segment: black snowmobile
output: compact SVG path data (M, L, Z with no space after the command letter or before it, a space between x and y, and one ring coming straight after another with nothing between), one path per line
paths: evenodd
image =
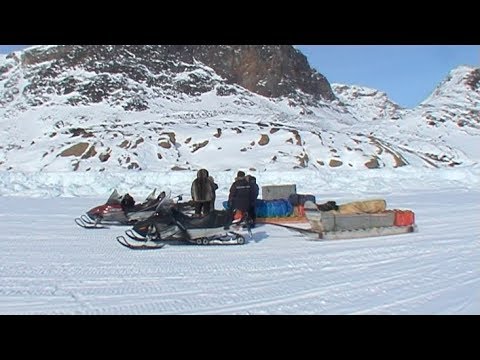
M137 204L129 194L122 196L115 189L105 204L93 208L84 215L75 219L76 224L84 228L91 229L105 228L108 225L132 225L141 220L147 219L154 214L159 204L167 195L162 191L157 197L155 188L152 193L148 195L144 202ZM185 210L188 210L189 204L183 204Z
M128 239L123 236L118 236L117 241L122 245L132 249L158 249L163 247L168 244L181 244L190 243L200 245L243 245L246 241L245 236L237 231L246 233L252 238L251 225L251 221L246 214L240 219L229 222L226 211L213 210L208 215L199 218L190 216L186 214L170 199L165 198L161 201L154 214L148 219L137 222L131 230L125 231Z

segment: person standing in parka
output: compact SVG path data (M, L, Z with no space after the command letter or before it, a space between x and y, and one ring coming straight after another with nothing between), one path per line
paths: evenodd
M194 203L195 213L196 216L200 216L201 214L206 215L210 213L210 211L214 209L215 191L218 187L218 185L214 183L213 178L209 176L208 170L204 169L200 169L197 173L197 177L192 183L191 189L191 193L192 199Z

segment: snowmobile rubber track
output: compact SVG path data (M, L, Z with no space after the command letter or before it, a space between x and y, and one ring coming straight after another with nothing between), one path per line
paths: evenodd
M219 237L218 236L193 239L186 240L192 244L204 246L209 245L244 245L246 241L245 242L245 237L237 233L233 232L228 232L225 236Z
M157 243L150 241L139 242L135 244L130 242L123 236L118 236L116 239L121 245L128 248L132 250L155 250L163 248L166 244L164 243Z

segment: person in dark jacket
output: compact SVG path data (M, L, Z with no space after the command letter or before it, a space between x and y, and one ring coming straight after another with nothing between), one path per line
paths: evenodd
M210 211L214 209L215 193L216 189L218 189L218 185L214 182L212 177L210 177L208 171L205 169L200 169L197 173L197 177L192 183L191 189L191 193L192 199L194 203L195 212L195 216L201 216L201 214L206 215L210 213Z
M126 193L123 197L121 201L121 205L124 211L128 211L129 210L135 206L135 201L133 197L128 193Z
M248 175L246 178L250 185L250 205L248 213L249 211L250 218L252 221L251 227L255 227L256 217L256 201L259 195L259 187L257 183L256 182L256 178L252 175Z
M225 225L225 229L227 229L233 220L233 215L236 210L238 210L244 213L248 213L250 208L250 184L246 178L245 172L241 171L238 171L237 176L234 181L230 188L229 193L227 215L227 219L228 223Z

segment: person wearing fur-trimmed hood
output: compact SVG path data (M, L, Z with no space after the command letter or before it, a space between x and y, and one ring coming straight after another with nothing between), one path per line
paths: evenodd
M203 212L203 215L207 215L214 209L216 196L215 193L216 189L218 189L218 185L214 182L213 177L211 177L206 169L201 169L197 172L197 176L192 183L191 190L191 194L195 209L195 215L200 216Z

